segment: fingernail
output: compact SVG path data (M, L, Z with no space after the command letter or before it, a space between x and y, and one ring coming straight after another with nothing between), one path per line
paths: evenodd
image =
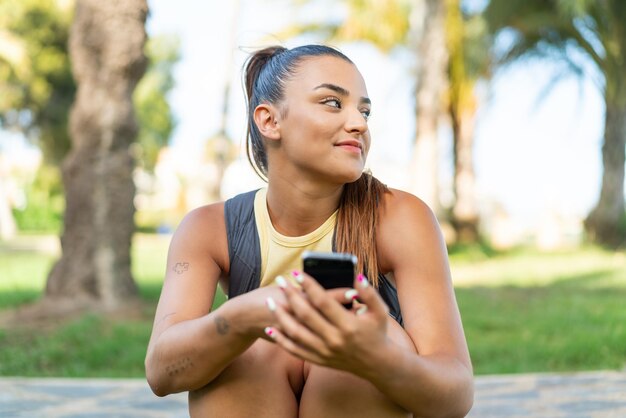
M270 337L270 338L275 339L276 335L275 334L275 330L271 327L266 327L264 330L265 334Z
M367 305L363 305L356 311L356 315L361 315L367 312L368 308Z
M367 279L363 274L359 274L357 277L357 281L358 281L361 288L367 288L369 285L369 283Z
M351 289L345 292L345 299L349 301L355 300L358 296L358 291L354 289Z
M273 298L272 297L268 297L266 300L266 304L269 310L273 312L276 311L277 306Z
M278 276L275 278L275 282L280 288L284 289L287 287L287 283L286 279L282 276Z
M299 271L295 270L291 273L297 283L302 284L304 280L304 278L302 274Z

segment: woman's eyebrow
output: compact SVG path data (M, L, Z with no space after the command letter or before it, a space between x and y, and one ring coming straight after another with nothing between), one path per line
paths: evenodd
M329 83L323 83L314 88L314 90L325 88L332 90L339 94L343 96L349 96L350 92L346 89L337 85ZM360 102L371 104L371 100L369 98L365 97L361 97Z

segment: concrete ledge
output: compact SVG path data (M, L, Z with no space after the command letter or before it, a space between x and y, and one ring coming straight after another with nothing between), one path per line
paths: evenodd
M474 407L468 416L474 418L556 418L560 417L577 418L610 418L626 417L626 372L608 371L557 374L529 374L480 376L476 378L476 393ZM112 417L178 418L187 417L187 393L182 393L159 398L152 394L144 379L77 379L55 378L16 378L0 378L0 417L43 417L47 418Z

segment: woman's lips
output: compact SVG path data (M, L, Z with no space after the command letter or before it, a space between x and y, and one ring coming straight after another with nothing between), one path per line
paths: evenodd
M342 141L334 145L341 148L347 151L360 154L362 151L362 147L360 142L356 140L350 140L346 141Z
M361 147L348 144L340 144L336 146L347 151L360 154L362 152Z

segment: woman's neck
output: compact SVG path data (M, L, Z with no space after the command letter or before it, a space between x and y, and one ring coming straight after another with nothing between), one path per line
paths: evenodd
M268 211L274 228L280 233L287 236L301 236L313 231L328 219L337 209L343 188L343 185L326 185L298 180L293 181L286 177L270 178L268 183L267 200Z

